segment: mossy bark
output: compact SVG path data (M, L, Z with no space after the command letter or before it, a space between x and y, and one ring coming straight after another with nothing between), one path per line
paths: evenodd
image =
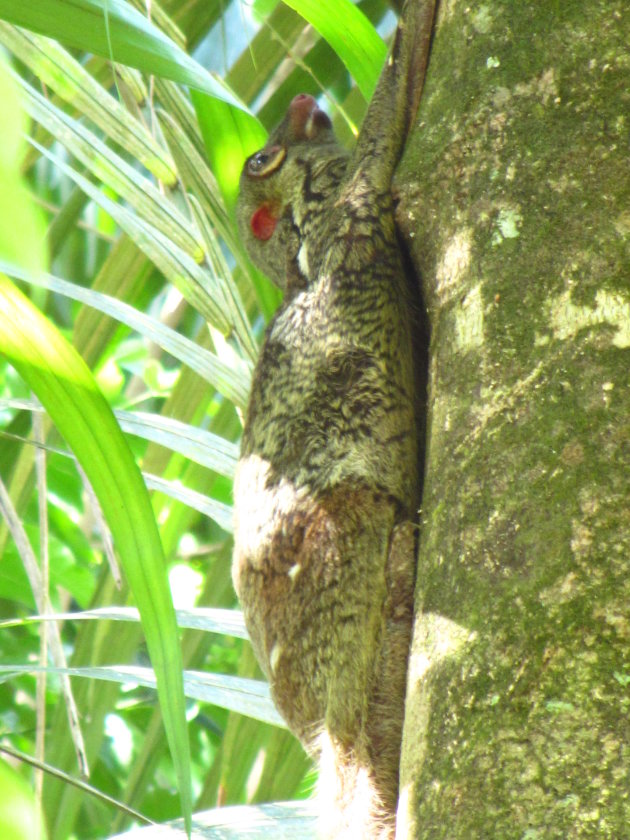
M411 660L402 770L398 839L622 838L630 831L630 45L628 0L532 3L443 0L418 124L398 173L399 217L422 282L431 328L428 440L418 572L417 613Z

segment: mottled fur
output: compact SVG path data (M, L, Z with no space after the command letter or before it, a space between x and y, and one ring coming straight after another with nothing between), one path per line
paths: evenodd
M319 760L324 834L332 838L386 838L393 837L407 661L413 611L414 527L419 502L417 377L413 353L414 303L396 240L390 185L421 87L432 17L425 5L412 2L406 8L390 62L384 70L353 156L349 158L335 141L328 119L309 96L298 96L263 150L247 161L242 177L238 213L241 232L253 260L285 289L285 301L268 327L254 376L235 485L235 547L233 575L256 654L269 679L274 700L293 731Z

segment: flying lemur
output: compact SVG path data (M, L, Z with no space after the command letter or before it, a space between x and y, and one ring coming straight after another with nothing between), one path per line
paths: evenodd
M240 232L253 262L284 290L284 302L268 326L253 379L234 488L235 532L233 578L256 655L269 680L274 701L293 732L318 760L323 836L330 838L392 838L394 830L407 665L413 611L415 524L419 502L417 372L414 359L414 301L404 269L394 224L391 180L417 107L425 71L435 0L407 0L388 60L370 105L354 152L349 156L335 141L330 120L310 95L297 95L264 148L247 159L242 172L237 213Z

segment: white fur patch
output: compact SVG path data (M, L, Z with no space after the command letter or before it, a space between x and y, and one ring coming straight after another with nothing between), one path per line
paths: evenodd
M389 836L389 832L383 829L381 803L368 769L347 755L343 749L336 745L326 730L316 739L320 750L320 765L317 790L320 809L321 837L333 837L337 840L359 840L359 838L379 838Z
M248 558L248 562L255 567L259 564L275 531L286 518L286 515L294 511L305 491L299 492L293 483L283 479L271 488L267 486L267 477L270 470L270 464L255 454L239 461L234 482L234 498L235 504L234 537L239 553Z
M290 578L293 582L301 570L301 565L298 563L290 567L287 573Z
M270 653L269 661L272 674L276 669L279 661L282 655L282 648L277 642L272 649Z
M298 265L303 275L308 279L310 279L310 273L308 253L306 243L305 241L301 246L298 253Z

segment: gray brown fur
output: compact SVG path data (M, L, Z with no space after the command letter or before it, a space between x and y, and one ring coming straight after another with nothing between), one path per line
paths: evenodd
M336 143L326 117L308 97L298 97L256 161L243 171L238 211L240 230L253 260L285 289L285 301L268 327L253 380L235 486L235 545L233 577L257 657L269 679L274 700L292 730L319 760L324 835L331 838L393 838L408 652L413 614L414 532L419 500L417 378L413 353L414 304L396 240L390 184L421 89L428 44L434 5L410 2L390 60L382 75L354 153L350 159ZM278 222L265 242L252 233L251 217L263 203Z

